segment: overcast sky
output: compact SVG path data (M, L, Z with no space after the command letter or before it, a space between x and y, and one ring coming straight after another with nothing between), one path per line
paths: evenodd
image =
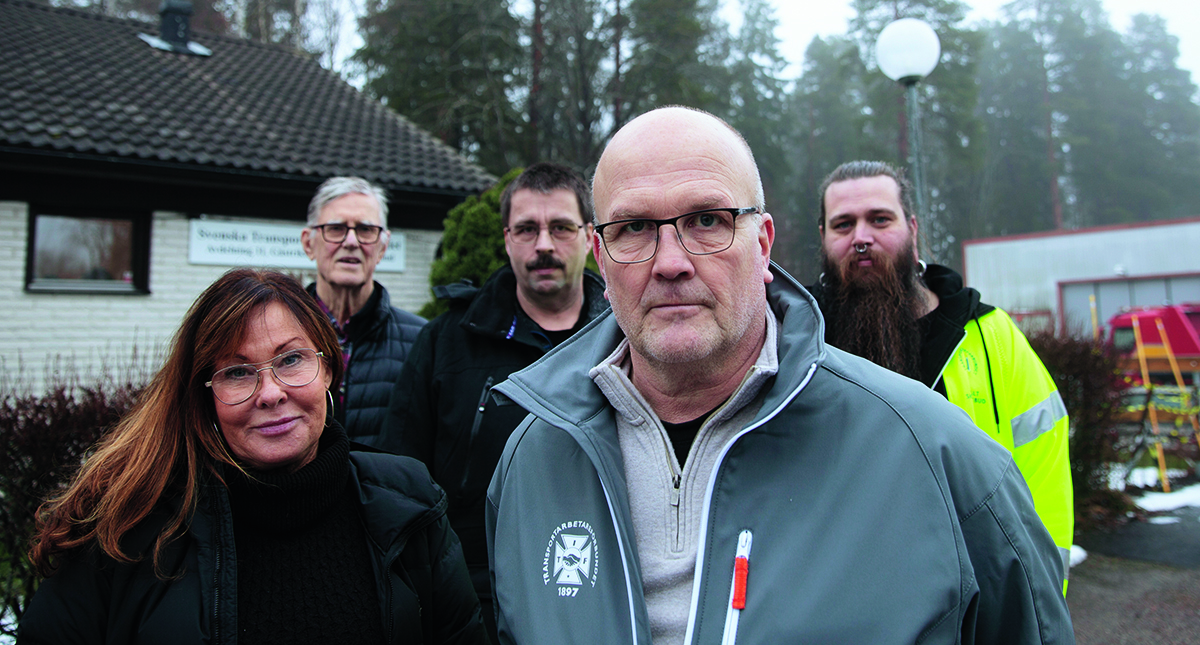
M792 65L787 74L790 78L798 77L805 50L813 37L846 34L849 19L853 16L849 0L826 0L822 2L800 2L796 0L769 0L775 6L780 25L777 35L781 38L780 51ZM1179 38L1180 59L1179 66L1193 72L1193 82L1197 82L1196 71L1200 69L1200 3L1196 0L1101 0L1115 29L1123 33L1127 31L1132 14L1141 13L1159 14L1166 19L1168 32ZM967 0L967 4L974 8L967 18L970 23L999 18L999 8L1010 0ZM723 0L727 8L737 6L738 0Z

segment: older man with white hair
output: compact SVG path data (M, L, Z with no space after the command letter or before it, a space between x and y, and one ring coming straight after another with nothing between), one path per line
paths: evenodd
M359 177L333 177L322 183L309 205L307 225L300 236L305 252L317 265L317 280L307 288L316 298L337 332L346 364L342 383L334 384L335 414L352 440L368 445L376 444L387 412L392 389L425 319L392 306L386 289L373 279L375 268L386 252L391 237L387 227L387 199L382 189Z
M774 231L751 150L737 132L713 115L676 106L648 112L625 125L609 142L594 175L597 258L613 311L495 390L531 413L510 437L490 486L486 521L499 636L501 643L1073 643L1071 621L1059 586L1063 567L1009 453L976 430L962 412L919 384L824 344L821 316L811 296L769 260Z

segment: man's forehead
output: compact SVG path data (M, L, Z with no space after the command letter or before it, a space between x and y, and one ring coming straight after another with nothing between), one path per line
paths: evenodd
M545 221L550 222L564 221L579 225L583 223L583 216L580 211L578 199L572 190L562 188L544 192L523 188L517 190L512 194L510 202L509 222L510 226L520 223Z
M652 190L656 187L705 176L725 184L728 191L754 193L754 179L753 162L737 134L711 115L681 108L670 108L651 112L637 118L619 131L606 149L597 168L594 192L598 207L621 192L643 188Z
M323 224L333 222L338 223L371 221L369 223L381 224L381 218L379 206L374 197L359 193L347 193L327 202L320 212L319 219Z
M727 155L707 151L688 155L686 149L649 159L637 159L615 167L597 181L594 193L599 216L606 220L622 217L642 217L652 214L662 217L706 208L751 206L755 200L754 179L752 174Z
M899 216L903 211L899 184L893 178L886 175L876 175L869 177L853 178L835 182L829 185L823 197L828 218L858 210L884 210L894 212Z

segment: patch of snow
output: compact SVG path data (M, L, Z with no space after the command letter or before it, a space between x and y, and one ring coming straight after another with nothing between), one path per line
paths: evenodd
M1176 524L1181 522L1181 518L1176 516L1156 516L1148 519L1149 524L1161 525Z
M1072 545L1070 552L1070 559L1069 566L1073 568L1086 560L1088 556L1088 552L1083 548L1077 545Z
M1159 487L1159 470L1154 467L1144 467L1132 469L1126 481L1124 477L1124 468L1118 464L1114 464L1108 473L1109 487L1114 490L1125 490L1127 485L1137 488L1152 488ZM1185 477L1188 471L1181 469L1167 469L1167 479Z
M1190 486L1167 493L1149 492L1135 499L1136 505L1148 511L1163 511L1174 510L1184 507L1200 507L1200 484L1195 484Z

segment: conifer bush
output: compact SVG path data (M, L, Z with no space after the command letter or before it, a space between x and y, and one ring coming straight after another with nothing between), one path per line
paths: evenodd
M34 529L36 511L44 500L64 487L98 439L132 407L140 387L131 383L118 384L108 380L94 386L82 387L60 383L41 394L22 393L11 384L0 396L0 634L14 635L19 621L40 580L27 555Z
M431 287L468 280L478 287L495 271L509 262L504 248L503 229L499 210L500 198L506 186L522 172L524 168L514 168L481 195L471 197L451 210L444 221L444 230L439 257L433 261L430 274ZM448 310L448 304L435 297L419 311L419 315L431 319Z

